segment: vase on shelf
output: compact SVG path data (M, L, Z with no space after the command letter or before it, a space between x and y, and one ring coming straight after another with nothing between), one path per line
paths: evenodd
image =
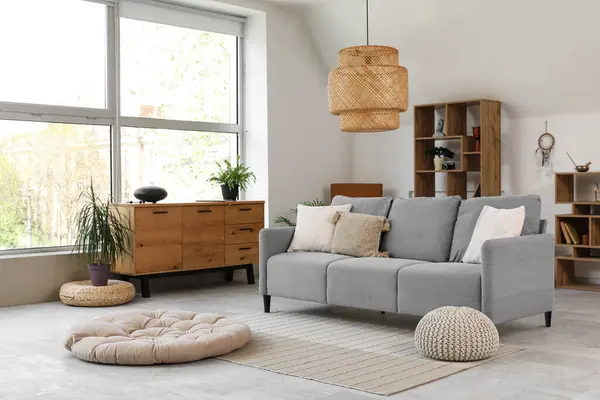
M476 152L480 152L481 151L480 146L480 127L478 126L474 127L473 128L473 136L475 140L475 147L474 151Z
M433 160L434 162L434 168L436 171L440 171L443 170L444 161L444 157L436 156L435 155Z

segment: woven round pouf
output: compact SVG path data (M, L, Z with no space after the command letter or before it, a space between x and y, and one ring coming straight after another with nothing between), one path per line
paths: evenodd
M434 359L448 361L475 361L485 359L497 352L499 345L499 337L497 329L491 320L484 313L468 307L454 307L448 306L439 308L428 313L420 320L415 332L415 347L425 356Z
M64 304L73 306L90 307L99 307L120 305L131 301L135 296L135 287L129 282L114 280L109 280L107 286L93 286L90 280L71 282L62 285L59 294L61 300Z

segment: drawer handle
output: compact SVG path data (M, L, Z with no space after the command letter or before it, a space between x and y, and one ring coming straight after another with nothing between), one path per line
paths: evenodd
M245 212L250 211L252 211L252 208L240 208L239 211Z
M254 230L251 228L240 228L239 231L246 231L251 232Z
M201 213L210 213L213 211L211 210L199 210L196 212Z
M168 211L153 211L153 214L168 214Z
M245 247L243 248L239 248L240 251L245 251L253 249L250 247Z

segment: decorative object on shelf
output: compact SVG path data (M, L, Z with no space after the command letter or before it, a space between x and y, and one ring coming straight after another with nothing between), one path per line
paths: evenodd
M560 221L560 223L559 223L563 237L566 244L571 244L573 243L569 234L566 228L565 223L564 221Z
M236 164L234 167L229 159L225 159L221 162L216 162L218 169L217 173L213 173L209 179L209 182L219 184L221 188L222 194L224 200L235 201L239 198L239 189L246 191L251 184L256 182L256 178L253 172L251 172L249 168L240 162L240 158L238 155Z
M481 151L480 142L480 126L475 126L477 127L473 127L472 132L473 130L474 144L474 150L475 152L479 152Z
M394 130L400 127L400 113L408 110L408 71L398 63L398 50L391 47L370 45L369 38L369 0L366 0L366 21L367 45L351 47L343 49L338 52L338 67L329 73L328 86L329 112L340 117L340 129L345 132L378 132Z
M279 216L274 219L274 224L281 224L285 225L289 227L295 227L297 223L288 218L283 216ZM312 207L324 206L326 205L323 201L319 199L314 200L306 201L299 203L300 205ZM297 208L293 208L289 210L295 215L297 215Z
M578 231L577 230L574 226L574 225L569 222L563 221L561 221L561 228L564 226L565 229L570 238L571 242L576 245L581 244L581 238Z
M440 118L436 124L435 130L433 136L434 137L444 137L445 135L443 131L444 130L444 126L445 120L442 118Z
M136 189L133 196L142 202L156 203L159 201L163 200L168 196L168 192L163 188L156 186L147 186Z
M455 170L456 168L456 164L454 160L444 160L443 163L443 170Z
M129 250L131 246L131 231L127 217L123 214L110 196L105 202L99 198L91 181L89 186L80 196L80 200L84 203L75 216L74 220L76 239L72 252L80 252L82 256L86 258L91 280L93 286L106 286L108 282L108 276L111 264L124 255L130 255Z
M434 163L434 167L436 171L440 171L444 169L444 160L447 158L453 159L454 155L456 154L447 148L443 147L434 147L425 149L425 153L434 157L433 161Z
M587 234L582 234L581 237L581 244L586 246L589 245L589 235Z
M587 164L580 165L576 164L573 159L567 151L568 158L569 157L573 164L577 172L583 172L581 173L587 172L589 171L591 163L591 161L586 163Z
M549 163L549 159L553 148L555 143L555 139L553 135L549 133L547 128L548 124L545 120L545 128L546 126L545 132L539 137L538 142L538 149L536 150L536 154L541 153L542 159L541 165L542 167Z
M599 183L595 183L594 192L594 200L596 201L600 201L600 185Z

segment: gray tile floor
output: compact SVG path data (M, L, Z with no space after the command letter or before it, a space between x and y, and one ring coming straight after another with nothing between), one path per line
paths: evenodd
M218 313L233 317L261 312L262 298L256 293L257 287L238 283L207 286L195 289L154 293L151 299L138 298L129 305L109 309L71 308L58 303L51 303L0 309L0 399L20 400L25 399L77 400L156 399L207 399L360 400L381 397L215 360L207 360L183 365L140 367L106 366L86 363L76 359L61 347L65 330L73 324L123 308L154 309L175 309ZM553 327L548 329L543 326L543 315L499 325L501 340L508 343L527 345L528 349L444 379L392 396L401 399L577 399L581 400L600 399L600 293L557 291ZM375 319L402 319L401 323L416 325L418 319L338 308L331 309L313 304L273 298L272 311L289 311L313 309L317 312L350 313L356 318Z

